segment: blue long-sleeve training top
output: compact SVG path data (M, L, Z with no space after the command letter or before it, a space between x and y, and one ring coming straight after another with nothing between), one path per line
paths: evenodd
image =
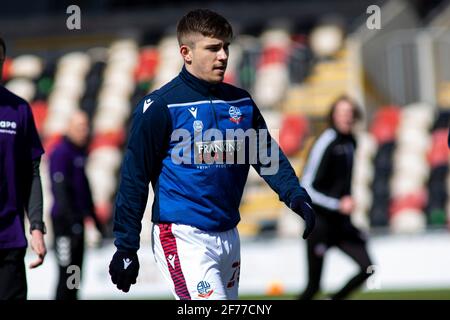
M179 75L161 88L144 97L137 106L133 114L133 120L127 148L121 170L121 179L115 205L114 226L115 244L118 249L135 252L139 249L141 222L147 201L150 182L154 191L154 200L152 208L152 219L154 223L164 222L190 225L206 231L225 231L235 227L240 220L239 206L251 164L288 207L294 198L301 197L310 203L310 197L301 186L290 163L270 135L260 137L258 133L267 126L260 112L248 92L225 83L211 84L195 77L183 67ZM243 132L248 134L253 130L256 134L256 141L238 134ZM226 136L230 132L235 132L235 137Z

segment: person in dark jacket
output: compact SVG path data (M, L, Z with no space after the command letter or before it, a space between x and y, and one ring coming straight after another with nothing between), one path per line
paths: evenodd
M96 217L89 183L85 171L87 155L86 147L88 142L89 132L89 125L87 115L81 111L76 111L71 117L66 134L56 146L50 156L50 171L52 191L54 200L51 212L54 235L54 244L59 270L59 278L55 296L55 300L74 300L78 298L79 285L67 283L68 278L75 272L80 272L81 279L84 249L84 218L91 217L96 223L97 228L101 231L101 227ZM68 269L69 266L75 266L75 269Z
M305 220L304 239L308 236L314 225L314 215L307 192L302 188L289 161L268 133L266 124L259 110L248 92L223 82L232 34L231 25L223 16L209 10L193 10L181 18L177 27L179 49L184 65L178 76L161 88L144 97L134 112L133 124L121 172L121 181L116 200L113 232L117 249L111 261L109 269L112 281L121 291L128 292L132 284L136 283L139 270L138 250L140 245L141 222L148 196L150 182L155 194L152 209L153 235L153 250L155 258L176 299L237 299L238 293L240 262L240 241L236 225L240 220L239 207L250 165L254 168L278 195L285 204Z
M360 110L350 98L342 96L331 107L329 117L329 127L318 138L313 146L308 158L303 175L302 184L311 196L313 208L317 214L316 227L307 241L308 279L307 287L298 298L302 300L312 299L319 290L324 256L329 248L335 246L353 259L358 265L360 271L340 290L331 296L331 299L342 299L358 287L371 275L372 271L370 267L372 263L366 248L366 236L351 223L351 214L355 206L355 202L351 194L352 173L356 143L352 131L356 122L360 117Z

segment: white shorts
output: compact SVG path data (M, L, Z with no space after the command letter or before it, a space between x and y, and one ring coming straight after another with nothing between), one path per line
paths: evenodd
M153 224L152 237L152 246L155 259L166 280L169 282L172 292L177 300L204 299L220 300L237 299L238 295L240 264L240 241L237 227L225 232L206 232L192 226L168 223Z

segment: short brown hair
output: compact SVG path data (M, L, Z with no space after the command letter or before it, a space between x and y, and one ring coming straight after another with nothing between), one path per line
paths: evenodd
M330 107L330 110L328 116L328 123L330 127L335 127L333 117L336 107L340 102L345 101L351 104L352 105L353 117L356 122L362 118L362 111L356 102L348 96L346 95L342 95L336 99L332 104Z
M232 38L233 34L232 28L229 22L221 15L213 11L206 9L197 9L189 12L180 19L177 26L177 38L180 45L185 44L187 35L195 33L199 33L207 37Z

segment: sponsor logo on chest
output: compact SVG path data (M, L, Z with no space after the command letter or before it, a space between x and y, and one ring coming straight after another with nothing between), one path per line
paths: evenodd
M0 121L0 133L11 134L16 134L17 124L15 121L1 120Z

